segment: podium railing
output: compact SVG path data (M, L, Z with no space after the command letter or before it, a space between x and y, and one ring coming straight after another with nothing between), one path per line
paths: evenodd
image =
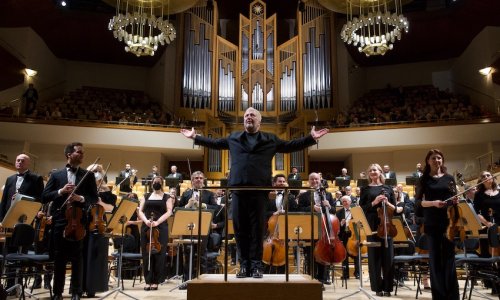
M284 190L284 199L288 199L288 196L291 190L307 190L310 194L310 199L311 233L310 238L311 242L310 265L311 274L314 274L314 263L313 254L315 235L314 228L314 197L312 192L316 190L312 188L288 187L284 187L240 186L234 187L220 186L213 186L209 187L205 187L200 191L219 189L224 189L227 201L224 206L225 216L225 227L228 223L229 192L238 191L266 191L270 192L276 190ZM288 223L288 201L283 201L283 205L285 212L284 216L285 218L285 233L284 240L286 241L285 250L286 255L285 258L285 279L287 283L289 280L289 259L288 254L289 248L288 239L289 241L288 228L289 224ZM224 281L228 282L228 231L226 227L224 238ZM201 253L201 229L198 225L197 239L198 237L198 253ZM200 254L197 257L197 271L196 278L198 278L200 274ZM201 223L202 204L198 206L199 216L199 223Z

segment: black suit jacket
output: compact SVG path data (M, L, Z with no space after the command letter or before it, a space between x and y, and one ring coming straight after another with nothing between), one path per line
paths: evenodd
M301 178L300 173L295 173L297 174L290 173L288 176L288 180L299 180L300 182ZM294 177L295 174L295 179Z
M247 132L233 132L226 138L213 139L197 135L194 140L195 144L217 149L229 149L231 157L231 170L228 182L228 186L267 186L271 185L272 179L272 159L276 153L287 153L301 150L316 143L311 135L289 141L282 140L273 134L259 131L256 137L256 145L250 146L247 137Z
M177 172L178 173L173 174L175 173L171 173L166 177L169 178L175 178L179 179L179 182L182 182L183 181L183 177L181 173Z
M60 225L65 225L66 219L64 214L65 208L59 210L69 195L67 194L59 195L58 190L64 187L64 185L68 183L67 174L67 169L63 168L51 174L50 178L42 194L42 202L45 203L54 202L51 206L50 213L53 217L54 222L56 223L55 226ZM82 206L88 207L89 205L97 203L98 197L97 188L94 176L91 172L84 180L76 190L75 194L83 196L86 199ZM78 185L87 171L79 167L76 176L76 180L75 184Z
M311 199L310 199L312 191L308 191L299 195L298 207L298 211L306 212L310 212L311 209L310 204ZM325 194L326 198L330 204L331 207L330 211L331 213L335 213L335 204L334 199L331 193L330 192L326 192Z
M396 179L396 173L393 171L389 171L388 176L386 176L386 179L390 178L395 179ZM383 173L385 177L385 175L387 173Z
M265 215L267 221L273 214L273 213L277 211L276 203L275 199L269 199L266 206L266 211ZM295 196L291 193L289 193L288 196L288 210L291 211L297 211L297 205L295 200Z
M207 209L215 209L217 208L217 204L214 195L214 193L210 191L204 190L205 191L201 191L201 200L200 198L201 203L205 203L207 205ZM193 189L188 189L182 194L179 205L180 207L184 207L192 197L193 193Z
M122 178L126 178L127 177L126 174L127 173L126 170L122 170L120 173L120 177ZM136 175L134 178L134 179L133 183L136 184L138 180ZM131 171L130 169L129 176L131 175Z
M348 237L350 236L350 232L346 229L346 224L340 226L339 237L343 242L347 241ZM341 221L346 218L346 212L345 208L340 208L336 213L336 215L339 221L339 224L341 224ZM352 220L352 215L351 218Z
M44 186L43 179L40 175L33 173L28 170L24 177L23 183L21 185L18 191L18 193L33 197L39 201L41 201L41 197ZM0 222L2 222L6 214L10 207L11 203L12 197L16 192L17 174L15 174L8 177L6 181L2 197L2 201L0 203Z

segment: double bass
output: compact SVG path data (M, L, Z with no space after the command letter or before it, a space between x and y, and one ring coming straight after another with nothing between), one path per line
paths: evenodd
M317 262L325 265L329 265L342 262L346 257L347 252L341 240L337 237L340 230L340 226L338 218L334 214L330 214L329 210L324 206L323 202L325 199L325 191L322 186L319 191L321 202L322 235L320 239L316 244L314 250L314 256Z

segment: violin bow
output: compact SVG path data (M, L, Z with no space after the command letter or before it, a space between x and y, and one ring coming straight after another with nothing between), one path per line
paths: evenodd
M58 209L59 212L63 206L64 207L72 196L73 196L76 191L84 181L90 172L90 170L86 170L86 172L82 178L77 185L68 196L66 200L63 203ZM93 169L97 163L100 159L100 157L97 157L93 164L90 166L93 166L89 169ZM75 181L76 179L76 173L75 175Z
M104 179L106 176L109 168L111 164L110 162L109 162L106 168L100 183L98 187L97 188L98 193L104 181Z

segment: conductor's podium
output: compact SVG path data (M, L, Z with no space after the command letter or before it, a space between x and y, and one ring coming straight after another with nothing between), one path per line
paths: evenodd
M265 274L262 279L246 278L237 278L234 274L228 275L228 281L224 282L224 274L204 274L188 283L187 292L187 300L214 300L227 299L250 300L266 300L270 299L277 300L304 300L302 299L315 300L322 299L322 287L320 282L316 280L312 280L309 275L295 274L290 274L288 283L285 280L285 275Z

